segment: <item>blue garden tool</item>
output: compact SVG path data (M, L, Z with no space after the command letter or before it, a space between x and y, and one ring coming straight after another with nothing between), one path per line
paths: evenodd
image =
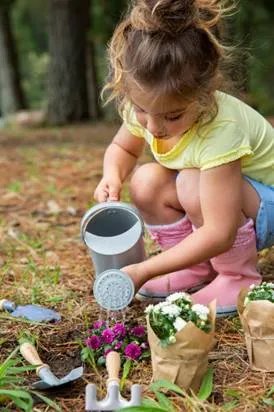
M13 302L5 299L0 300L0 310L9 312L11 316L18 318L24 318L31 321L40 322L55 322L60 321L61 317L59 313L53 310L46 308L42 306L33 304L29 304L24 306L20 306Z

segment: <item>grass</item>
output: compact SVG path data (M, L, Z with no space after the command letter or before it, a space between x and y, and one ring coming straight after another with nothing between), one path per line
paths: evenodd
M59 311L63 320L58 324L36 324L12 318L5 313L0 314L0 363L5 361L11 352L17 347L18 339L26 334L35 339L41 358L53 368L54 373L60 377L81 364L79 341L83 340L86 331L100 315L100 310L90 293L94 274L90 257L80 238L80 221L85 211L93 204L92 194L100 178L104 148L117 128L98 124L50 130L13 131L0 135L1 152L0 163L0 278L1 296L21 304L38 303ZM228 319L218 319L216 330L217 344L210 354L210 365L213 371L213 386L210 396L203 401L194 396L171 393L168 397L174 406L187 411L260 411L273 411L273 375L250 371L243 334L239 317ZM50 395L63 411L83 411L85 384L93 381L105 395L106 372L103 368L96 375L91 366L86 365L83 379L76 382L69 390ZM150 362L144 362L135 367L127 380L123 394L128 397L132 383L142 383L145 398L158 399L150 387L152 374ZM265 279L274 279L274 252L270 250L261 254L260 267ZM143 304L134 304L127 310L126 321L144 323ZM26 386L37 379L33 371L27 369L24 373ZM40 403L33 407L34 411L50 411L50 406ZM158 251L147 237L146 248L150 254ZM49 201L55 201L60 210L56 214L49 206ZM129 202L127 185L122 198ZM146 153L141 162L151 160Z
M32 366L19 366L22 362L20 358L16 356L20 347L16 347L3 363L0 363L0 405L15 406L20 410L27 412L33 411L34 406L34 402L33 398L34 396L44 403L53 410L61 412L61 408L54 402L47 397L39 394L35 391L31 391L23 385L24 381L23 374L36 368ZM10 409L0 407L1 411Z

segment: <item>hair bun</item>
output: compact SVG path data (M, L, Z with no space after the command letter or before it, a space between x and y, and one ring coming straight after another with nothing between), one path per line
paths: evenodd
M150 32L157 32L159 31L173 35L177 34L184 31L196 22L199 18L199 10L196 4L196 0L137 0L136 4L131 13L131 23L134 28Z

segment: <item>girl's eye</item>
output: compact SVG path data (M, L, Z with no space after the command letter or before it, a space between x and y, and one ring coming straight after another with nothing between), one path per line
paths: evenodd
M166 117L167 122L168 121L172 121L170 122L178 120L182 117L183 113L179 113L181 114L171 117Z
M145 113L145 111L144 110L140 108L135 106L134 109L136 113Z

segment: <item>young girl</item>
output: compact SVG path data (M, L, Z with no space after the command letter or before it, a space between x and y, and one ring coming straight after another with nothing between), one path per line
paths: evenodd
M133 170L147 141L156 161L135 169L131 182L131 194L133 201L141 212L151 237L162 247L162 253L143 262L122 268L133 280L140 297L159 299L177 291L196 291L192 296L196 303L207 304L216 298L218 314L229 314L235 311L238 294L241 288L260 283L261 277L256 268L257 250L274 245L274 132L272 126L258 113L238 99L219 91L222 84L221 65L225 50L213 33L223 13L223 4L218 0L137 0L128 15L116 29L110 47L111 77L107 87L112 92L109 99L118 98L124 122L105 153L103 177L96 189L94 197L99 202L110 200L119 200L122 183Z

